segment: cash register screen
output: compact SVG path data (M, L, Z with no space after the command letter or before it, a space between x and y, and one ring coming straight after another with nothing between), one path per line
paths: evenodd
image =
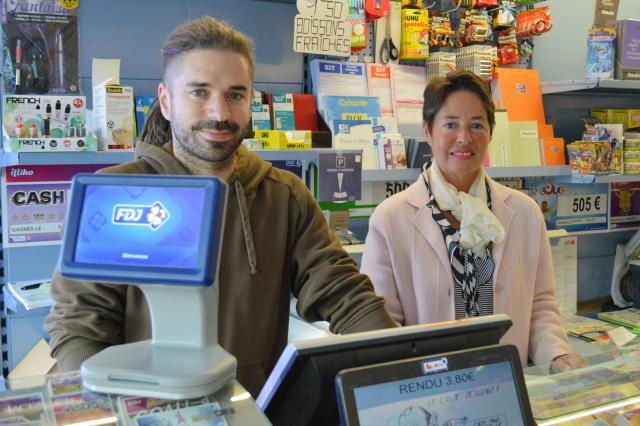
M455 424L484 425L522 425L531 424L530 409L517 353L514 347L494 346L481 349L390 363L344 371L339 374L338 387L342 386L342 416L352 420L344 423L350 425L381 425L388 426L410 424L430 425Z
M211 239L219 238L220 232L209 232L217 228L211 221L224 220L219 211L224 211L224 202L212 203L214 189L207 178L129 176L89 175L74 181L72 199L65 235L66 244L62 268L70 278L76 273L98 274L94 279L135 283L159 283L205 285L211 285L203 281L212 280L205 260L219 245L211 243Z

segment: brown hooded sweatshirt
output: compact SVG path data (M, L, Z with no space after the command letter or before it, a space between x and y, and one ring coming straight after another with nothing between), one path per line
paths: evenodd
M384 300L374 294L370 279L358 272L356 265L329 230L318 204L299 178L288 172L276 168L240 145L236 173L230 178L219 280L219 314L218 329L220 344L238 359L237 379L253 396L257 395L287 342L290 294L297 296L297 312L308 321L328 320L334 333L347 333L396 326L384 306ZM52 294L54 304L44 326L51 335L52 353L62 370L77 370L84 360L106 347L150 338L150 324L147 305L143 293L135 286L113 285L64 279L57 270L53 275ZM136 149L136 160L104 169L101 173L185 175L190 172L173 156L170 143L160 147L140 142Z

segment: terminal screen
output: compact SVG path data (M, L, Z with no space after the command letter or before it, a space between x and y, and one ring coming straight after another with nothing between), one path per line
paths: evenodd
M204 188L178 187L99 185L88 184L85 189L74 255L74 261L78 263L190 269L197 267L205 194Z
M363 425L382 425L386 426L419 425L520 425L524 424L516 386L510 362L505 361L496 363L450 371L355 388L354 391L359 423Z

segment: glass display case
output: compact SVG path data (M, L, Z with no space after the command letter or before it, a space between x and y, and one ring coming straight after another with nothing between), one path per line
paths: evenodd
M533 413L538 425L588 425L592 426L617 425L640 425L640 344L616 349L610 348L597 355L587 357L588 366L575 370L550 375L548 366L538 366L525 369L525 379Z
M249 393L234 379L221 389L212 395L186 400L166 400L154 398L93 393L83 388L80 375L76 373L44 376L5 382L5 389L0 395L0 424L17 426L62 425L165 425L179 424L224 426L229 425L269 425L267 418L259 411Z

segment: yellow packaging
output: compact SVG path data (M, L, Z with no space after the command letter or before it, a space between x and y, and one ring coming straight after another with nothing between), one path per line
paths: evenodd
M311 144L302 139L294 139L292 140L288 140L286 144L286 149L294 149L298 150L311 149Z
M591 112L592 117L599 119L602 123L607 124L622 124L624 125L627 121L627 110L619 109L592 109Z
M577 141L567 144L566 148L569 160L569 164L571 173L580 173L580 165L582 145L581 141Z
M286 149L287 145L287 139L284 131L274 130L258 130L254 132L254 138L258 139L263 141L263 149Z
M414 9L403 9L401 12L401 42L399 58L404 59L418 60L427 59L429 55L429 27L428 10Z
M254 133L254 139L262 141L263 144L262 149L311 149L312 145L311 140L311 132L307 131L292 131L288 132L276 130L256 130ZM289 133L290 137L287 137L287 133Z
M625 130L627 129L636 128L640 127L640 109L629 109L625 111L627 112L627 114L625 124Z
M402 8L407 8L405 7L411 8L422 9L422 0L402 0L401 5Z

